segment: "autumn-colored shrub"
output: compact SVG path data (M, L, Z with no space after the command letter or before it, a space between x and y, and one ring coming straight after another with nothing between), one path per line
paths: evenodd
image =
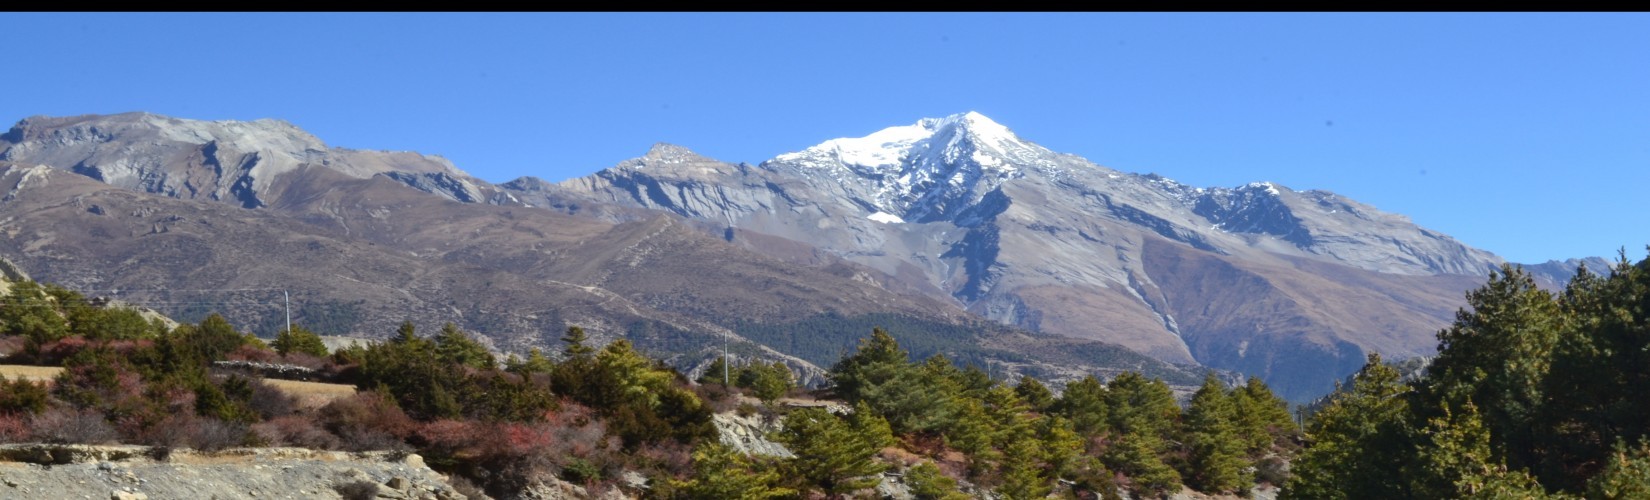
M315 449L335 449L341 446L340 439L320 426L309 416L297 415L290 415L272 419L252 425L250 431L269 446L288 446Z
M250 409L258 415L262 421L295 414L298 408L297 399L286 392L266 382L262 379L253 379L248 383L251 390Z
M223 356L225 360L236 360L265 363L275 363L280 362L280 355L272 350L260 348L251 344L246 344L238 347Z
M336 400L317 410L317 419L325 429L339 437L341 448L354 451L397 449L404 448L406 444L402 440L410 435L416 426L414 421L410 418L386 395L371 390Z
M92 342L82 337L74 336L43 343L39 347L33 362L40 365L59 365L65 360L92 346Z
M228 422L212 418L200 418L195 421L195 425L190 428L189 443L191 447L199 450L214 451L246 444L248 436L248 427L244 424L236 422Z
M19 443L31 441L33 436L28 416L19 414L0 414L0 443Z
M101 413L94 410L85 410L63 407L49 409L30 418L30 426L36 439L48 443L71 444L105 444L115 442L118 436L114 428L106 421Z

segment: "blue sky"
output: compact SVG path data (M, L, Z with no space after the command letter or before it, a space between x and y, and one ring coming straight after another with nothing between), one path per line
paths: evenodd
M196 119L285 118L335 146L439 153L480 178L498 182L528 174L554 180L584 175L643 153L655 142L676 143L717 159L754 163L830 139L970 110L980 111L1034 142L1124 171L1155 172L1194 186L1232 186L1258 180L1341 193L1519 262L1615 253L1620 246L1637 260L1650 240L1643 193L1650 185L1650 14L115 14L26 14L0 13L6 70L0 74L0 122L31 116L144 111Z

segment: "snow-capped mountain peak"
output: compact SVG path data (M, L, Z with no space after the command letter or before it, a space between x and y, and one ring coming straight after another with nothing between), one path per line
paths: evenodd
M1023 176L1025 168L1050 169L1054 167L1053 153L1045 148L1022 140L1006 127L979 113L970 111L939 118L924 118L911 125L889 127L863 137L833 139L799 152L780 155L770 162L798 167L809 175L824 174L841 181L870 188L854 198L869 210L913 221L939 217L978 198L1004 181Z
M774 160L834 163L864 170L883 170L913 163L929 158L954 161L976 152L994 153L998 156L1026 157L1025 152L1047 152L1042 148L1023 141L1006 127L977 112L970 111L941 118L924 118L911 125L889 127L863 137L833 139L799 152L778 155ZM1001 160L1018 158L989 158L979 163L986 166L1002 164Z

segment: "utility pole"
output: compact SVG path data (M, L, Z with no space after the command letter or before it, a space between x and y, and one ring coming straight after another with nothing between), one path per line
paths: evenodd
M731 361L728 357L728 331L724 329L724 353L723 357L724 367L724 386L726 387L730 386L729 367Z
M290 296L286 289L282 289L285 303L286 326L286 330L289 335L292 333L292 329L290 307Z

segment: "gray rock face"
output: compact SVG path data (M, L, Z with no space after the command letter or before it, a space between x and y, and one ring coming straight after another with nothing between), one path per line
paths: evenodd
M886 129L862 138L837 139L752 166L718 162L668 144L594 175L554 184L523 180L503 187L507 192L530 185L536 192L655 209L792 240L909 280L969 311L1010 324L1051 333L1118 342L1167 361L1239 369L1277 382L1338 372L1370 350L1401 356L1431 352L1434 331L1448 321L1462 291L1460 275L1480 280L1503 259L1415 225L1409 219L1324 191L1296 191L1268 182L1229 188L1192 188L1161 176L1123 173L1042 148L977 113L969 113ZM1217 263L1262 285L1250 303L1276 306L1229 309L1222 318L1194 301L1211 301L1208 281L1191 279ZM1345 282L1379 282L1379 287L1419 288L1426 298L1324 301L1315 295L1340 293ZM1166 252L1208 255L1193 266L1147 266L1147 261ZM1300 391L1299 395L1327 388L1333 377ZM1409 315L1405 321L1379 318L1393 312ZM1290 310L1284 321L1276 321L1280 306Z
M129 113L105 116L37 117L25 118L0 137L0 161L45 165L71 171L120 187L178 198L214 200L253 209L277 204L285 188L282 181L292 173L307 166L332 169L355 179L385 174L412 187L463 202L479 201L491 194L489 186L458 169L445 159L413 153L366 151L327 147L320 139L284 121L265 119L247 122L186 120L144 113Z
M25 444L0 446L0 498L109 498L113 499L230 498L344 498L342 492L372 491L376 498L397 499L457 500L464 498L442 475L428 468L417 455L397 456L384 452L358 454L287 448L236 449L210 454L174 449L164 460L153 459L147 447Z
M1589 273L1600 275L1608 275L1617 264L1609 260L1599 257L1590 257L1582 259L1574 258L1562 261L1552 260L1539 264L1528 264L1521 266L1527 271L1533 275L1541 284L1555 290L1560 289L1572 279L1583 266Z
M781 444L768 440L765 436L780 429L779 421L768 421L758 413L747 417L731 413L716 413L712 421L717 431L721 443L746 455L761 455L785 458L793 458L794 454Z

